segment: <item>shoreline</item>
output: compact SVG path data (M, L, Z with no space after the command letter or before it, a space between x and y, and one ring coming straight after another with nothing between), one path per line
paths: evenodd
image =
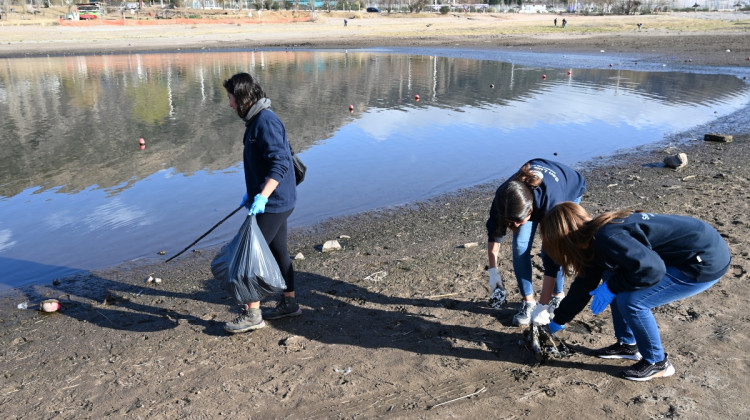
M510 51L625 54L668 63L690 63L694 65L750 67L750 12L702 13L690 14L682 12L659 15L625 16L568 16L571 24L564 30L552 27L551 20L558 15L506 14L501 13L442 16L431 14L375 16L342 12L322 13L312 22L282 23L271 21L279 16L292 16L293 12L266 12L264 21L255 24L227 23L175 24L139 26L86 25L81 27L71 27L56 25L8 25L0 28L6 42L0 43L0 58L41 57L48 55L113 54L176 51L203 51L217 49L422 47L479 48ZM635 30L637 22L645 22L642 30ZM346 17L350 23L346 27L341 23Z

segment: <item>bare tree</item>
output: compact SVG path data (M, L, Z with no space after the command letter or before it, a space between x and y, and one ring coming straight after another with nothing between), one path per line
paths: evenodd
M428 3L428 0L415 0L408 3L408 8L411 13L417 12L421 11Z

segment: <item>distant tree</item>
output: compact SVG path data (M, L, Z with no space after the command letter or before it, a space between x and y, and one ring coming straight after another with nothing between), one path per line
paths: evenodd
M416 0L408 3L408 8L411 13L418 12L422 10L428 3L428 0Z
M442 6L441 5L440 10L439 8L441 14L445 15L449 13L450 11L450 7L446 5Z

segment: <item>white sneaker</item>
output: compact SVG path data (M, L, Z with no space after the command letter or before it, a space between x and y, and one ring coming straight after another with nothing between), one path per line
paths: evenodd
M534 309L536 305L536 302L523 301L521 306L519 308L518 313L514 316L513 321L513 325L518 326L528 326L531 321L531 314Z

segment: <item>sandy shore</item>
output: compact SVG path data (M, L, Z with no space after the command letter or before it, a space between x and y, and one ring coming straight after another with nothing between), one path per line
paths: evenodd
M102 25L64 26L51 19L43 26L6 20L1 28L0 58L31 55L129 52L167 50L282 47L351 48L393 46L412 46L475 47L532 51L600 52L634 54L660 61L674 61L708 65L750 66L750 13L682 13L636 16L579 16L544 14L450 14L445 16L429 14L413 15L409 14L383 15L341 12L316 14L314 20L309 13L282 13L264 12L261 18L247 19L244 12L226 16L235 19L215 24L169 24L169 20L161 21L153 20L138 22L128 20L126 25ZM567 17L569 24L565 29L552 26L555 17ZM275 23L292 17L311 19L307 22L291 23ZM349 25L342 25L345 18Z
M522 344L523 331L510 324L520 298L512 286L507 306L497 311L487 307L485 220L496 182L407 206L332 220L290 235L291 253L302 252L306 258L295 262L303 317L280 321L249 335L227 336L221 325L231 317L232 302L212 279L209 264L216 250L200 250L171 263L134 264L71 277L54 284L14 291L0 300L0 372L0 404L5 418L166 418L246 416L260 418L675 418L747 418L750 414L747 356L750 334L746 312L750 230L750 128L750 105L737 113L665 139L658 145L592 162L583 169L590 189L581 202L592 214L623 207L696 216L714 225L731 245L733 266L722 281L704 294L656 309L664 343L678 374L642 384L623 380L617 374L630 363L592 358L589 350L612 344L613 334L608 312L596 317L584 312L561 335L576 354L539 365ZM248 25L146 29L118 28L4 27L0 56L118 52L186 48L268 47L294 45L314 47L423 46L481 46L535 51L596 52L601 50L656 60L741 68L750 67L750 38L745 19L718 24L713 19L677 16L656 30L653 17L570 18L570 32L550 29L552 16L527 18L501 17L361 17L344 28L340 16L314 22L258 28ZM51 315L15 307L22 300L35 305L47 298L60 298L64 309ZM663 158L678 151L688 153L689 165L678 172L662 167ZM734 135L731 144L702 141L708 131ZM317 250L324 240L339 238L344 248L331 254ZM165 280L160 284L142 282L152 272ZM504 278L513 279L509 262L500 267ZM422 24L418 32L408 32L404 25ZM638 19L644 19L644 31L633 30ZM509 261L510 249L505 243L501 257Z

